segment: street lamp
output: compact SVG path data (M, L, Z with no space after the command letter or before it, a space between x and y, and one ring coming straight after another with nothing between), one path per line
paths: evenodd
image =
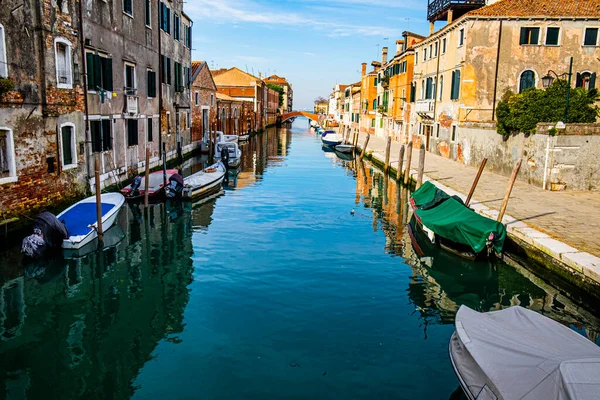
M552 70L549 70L547 74L542 78L542 84L545 89L551 86L555 78L560 79L568 76L568 81L566 97L566 104L564 117L563 121L566 125L568 115L569 103L571 83L573 62L573 57L570 57L569 73L558 74ZM551 75L553 73L554 77Z

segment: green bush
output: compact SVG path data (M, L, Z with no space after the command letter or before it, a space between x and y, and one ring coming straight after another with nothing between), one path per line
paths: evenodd
M13 81L9 78L0 78L0 95L1 95L8 92L13 90L14 89L14 85Z
M564 119L566 100L567 82L563 80L557 80L546 90L531 88L519 94L508 91L504 94L496 109L497 121L497 132L506 138L514 133L534 134L538 122L558 122ZM569 123L594 123L598 117L600 109L594 104L600 100L600 96L597 89L572 88L570 92L570 103L567 118Z

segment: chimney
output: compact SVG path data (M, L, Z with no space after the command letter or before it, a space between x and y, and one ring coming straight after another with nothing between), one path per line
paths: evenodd
M404 40L397 40L396 43L396 54L400 54L404 49Z
M388 47L383 47L382 50L382 66L386 64L387 62Z
M362 76L363 78L366 74L367 68L367 63L364 63L363 61L362 66Z

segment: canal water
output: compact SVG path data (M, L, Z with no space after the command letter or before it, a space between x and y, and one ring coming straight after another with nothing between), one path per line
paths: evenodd
M88 254L64 254L63 258L25 267L21 264L17 239L0 253L0 399L195 399L314 399L321 398L366 399L448 399L459 385L448 358L448 342L453 331L454 316L461 303L485 312L518 304L545 314L597 342L600 321L591 308L572 303L567 295L519 266L466 263L440 253L416 256L405 228L409 218L405 192L367 163L342 160L337 153L323 151L318 137L308 130L308 121L299 118L291 129L270 130L242 147L244 154L242 172L228 180L224 192L200 204L177 203L151 205L147 214L136 204L123 208L117 225L107 233L108 248ZM204 160L192 160L185 169L187 174L201 168Z

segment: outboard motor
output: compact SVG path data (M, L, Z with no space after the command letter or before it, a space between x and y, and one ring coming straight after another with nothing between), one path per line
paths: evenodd
M49 251L56 251L61 248L63 240L68 239L69 235L66 226L61 222L52 214L48 212L43 212L33 221L33 233L23 239L21 252L27 256L34 259L38 259L42 257Z
M223 146L221 149L221 160L224 165L226 169L229 169L229 150L227 146Z
M182 176L178 174L174 174L170 177L165 189L166 197L172 199L180 196L182 192L184 186L184 182Z
M141 184L142 180L142 177L139 175L137 175L134 179L131 185L131 190L129 194L129 197L133 197L138 196L140 195L139 188Z

